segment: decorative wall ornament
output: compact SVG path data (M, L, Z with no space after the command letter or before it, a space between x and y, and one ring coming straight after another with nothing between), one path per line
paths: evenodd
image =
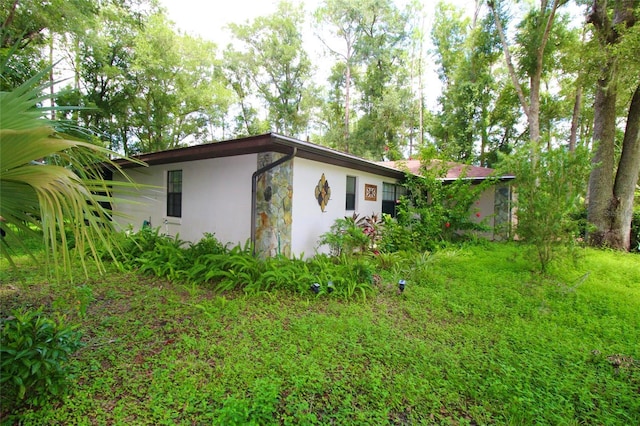
M377 185L365 184L364 199L367 201L377 201Z
M324 173L323 173L315 189L315 196L317 200L322 212L324 212L331 195L331 190L327 180L326 179Z

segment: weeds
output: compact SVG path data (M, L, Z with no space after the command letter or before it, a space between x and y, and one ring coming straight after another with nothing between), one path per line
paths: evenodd
M400 252L387 256L372 255L256 260L243 247L199 254L186 271L194 275L175 283L159 277L112 270L108 276L82 284L51 285L24 267L18 279L4 272L0 308L3 318L18 306L44 306L44 312L61 309L67 324L77 322L86 348L68 359L77 372L75 381L68 386L68 399L38 407L3 405L1 416L4 424L420 424L594 424L623 425L640 423L638 348L640 337L640 259L632 255L585 249L578 263L567 262L563 268L551 269L552 277L535 274L521 244L487 244L421 254ZM69 307L81 296L87 299L85 314ZM231 271L248 274L243 280L218 273ZM215 286L229 278L229 290L221 294ZM398 294L398 279L408 280L404 293ZM317 296L308 289L314 281L322 286ZM334 282L334 291L329 293L328 281Z

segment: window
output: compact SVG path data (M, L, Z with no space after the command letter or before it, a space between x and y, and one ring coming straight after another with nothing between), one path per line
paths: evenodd
M406 188L400 185L387 183L383 183L382 206L382 213L390 214L393 218L397 216L397 202L402 196L406 195Z
M352 176L346 176L346 210L355 210L356 192L356 178Z
M173 170L168 172L167 195L167 216L176 217L181 217L182 197L182 170Z

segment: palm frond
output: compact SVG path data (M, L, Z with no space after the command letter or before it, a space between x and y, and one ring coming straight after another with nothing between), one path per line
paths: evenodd
M42 232L46 254L45 265L51 263L58 279L62 270L71 274L72 254L77 253L87 274L85 259L90 258L104 271L99 248L105 249L113 257L118 248L110 218L112 213L100 203L112 203L116 201L111 195L113 187L134 187L134 182L112 182L103 180L103 170L106 165L126 176L110 158L118 153L56 132L55 123L43 116L44 108L38 106L51 95L43 95L50 84L38 85L49 69L45 69L11 92L0 92L0 191L0 215L10 226L6 226L6 241L0 246L0 250L7 258L11 258L6 246L20 243L20 233L38 231Z

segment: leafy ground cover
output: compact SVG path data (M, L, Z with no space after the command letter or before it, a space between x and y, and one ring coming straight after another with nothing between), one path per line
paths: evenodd
M640 257L616 252L585 250L576 264L568 262L544 277L533 273L518 244L485 244L415 256L410 263L383 271L367 298L345 299L330 295L274 290L267 292L215 291L213 286L184 284L115 270L79 283L56 284L47 281L25 260L18 273L1 266L0 306L2 317L7 317L13 308L44 306L44 311L62 313L82 331L84 347L74 354L71 364L76 374L65 398L40 407L2 406L2 424L535 424L640 424ZM410 277L405 291L400 294L395 283L402 277Z

